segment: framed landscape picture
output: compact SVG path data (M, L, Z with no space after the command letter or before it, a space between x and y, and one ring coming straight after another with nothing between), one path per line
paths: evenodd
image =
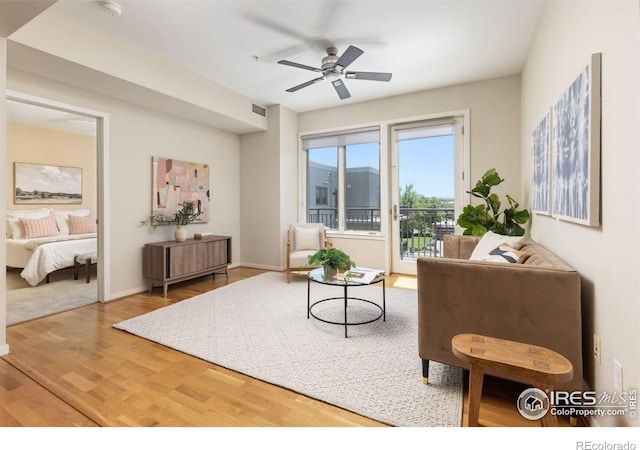
M600 226L600 156L601 54L593 54L591 60L553 106L551 131L552 135L553 172L552 193L552 216L589 226Z
M187 202L192 202L197 210L203 213L195 223L204 223L209 221L209 201L210 197L209 182L209 165L200 163L184 161L160 157L152 157L152 169L153 185L152 210L151 214L154 224L157 225L172 219L180 204Z
M551 179L550 166L551 162L550 157L550 115L548 112L532 133L532 211L534 212L548 215L551 214L550 201L550 187Z
M14 162L14 204L82 204L82 169L77 167L67 167L63 166Z

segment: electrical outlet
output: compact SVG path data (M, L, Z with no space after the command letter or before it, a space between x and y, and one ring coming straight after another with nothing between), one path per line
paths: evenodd
M601 343L600 338L596 335L594 333L593 338L593 354L596 361L600 364L601 364Z
M618 361L614 359L613 361L614 365L614 383L615 387L618 392L621 392L623 388L623 371L622 366Z

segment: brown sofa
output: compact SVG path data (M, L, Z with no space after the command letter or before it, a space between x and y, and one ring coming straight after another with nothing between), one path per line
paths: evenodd
M451 351L451 338L460 333L473 333L533 344L551 349L565 356L573 363L574 379L556 388L566 390L583 390L582 331L580 277L576 271L535 241L527 239L521 249L527 256L522 263L506 263L468 260L480 237L451 235L444 238L444 258L420 258L417 263L419 334L419 355L422 360L424 383L428 381L429 360L467 368L467 363L457 358Z

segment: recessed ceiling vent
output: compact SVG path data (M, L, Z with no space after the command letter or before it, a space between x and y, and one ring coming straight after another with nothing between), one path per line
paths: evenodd
M266 108L260 106L253 103L252 104L252 112L259 115L263 117L266 117Z

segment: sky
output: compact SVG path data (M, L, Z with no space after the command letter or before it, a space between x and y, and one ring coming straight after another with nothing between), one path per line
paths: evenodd
M415 191L428 197L449 198L454 198L454 136L449 136L436 137L399 141L399 183L402 190L408 184L413 183Z

